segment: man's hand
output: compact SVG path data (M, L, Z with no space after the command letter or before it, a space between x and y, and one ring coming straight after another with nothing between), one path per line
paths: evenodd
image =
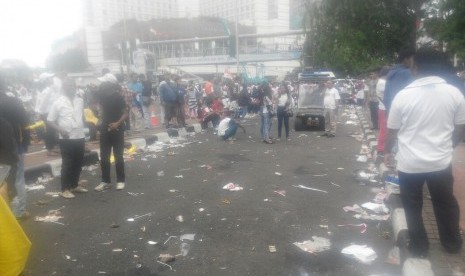
M384 157L384 163L387 168L394 169L395 167L395 162L394 155L391 153L386 153Z
M61 136L62 136L63 139L69 139L69 133L63 129L60 129L59 131Z
M118 129L120 125L118 122L112 122L114 123L110 123L108 126L108 131L117 130L118 130Z

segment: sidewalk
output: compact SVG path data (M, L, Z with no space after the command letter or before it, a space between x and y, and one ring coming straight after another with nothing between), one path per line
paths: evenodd
M430 246L428 261L430 261L434 275L452 275L456 276L465 275L465 250L462 250L461 254L449 254L445 252L440 243L436 221L430 196L427 188L425 184L424 189L423 214L423 219L429 240ZM459 204L461 212L460 223L462 232L465 231L465 143L461 143L454 151L453 167L454 179L454 193ZM363 127L366 137L373 135L377 137L378 132L371 132L368 127ZM362 115L359 115L361 121L369 122L369 116L365 110L363 110ZM392 217L393 227L395 230L394 224L398 223L399 219L398 217ZM371 144L371 151L376 151L376 143ZM397 239L399 237L394 237L395 241L399 243ZM403 263L405 259L400 261Z

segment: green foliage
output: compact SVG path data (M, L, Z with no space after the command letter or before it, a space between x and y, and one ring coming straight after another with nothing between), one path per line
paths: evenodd
M420 11L421 1L417 0L324 0L319 4L307 5L307 17L304 23L311 34L307 36L306 55L310 57L311 64L316 68L329 68L341 75L357 75L377 68L384 64L393 62L398 51L406 45L413 45L415 40L415 23Z
M85 70L88 66L87 59L85 54L83 50L75 48L76 49L70 49L66 51L66 52L62 54L58 54L51 57L48 62L48 67L56 72L60 71L69 72L67 73L75 72L79 72Z

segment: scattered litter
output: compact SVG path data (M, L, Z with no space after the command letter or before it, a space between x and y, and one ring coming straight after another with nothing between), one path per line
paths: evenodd
M157 263L161 264L170 268L170 270L174 271L176 270L173 270L172 266L169 265L163 262L157 260Z
M228 204L231 204L230 200L226 199L224 199L223 198L222 203Z
M337 168L337 170L344 170L344 168L340 167L341 168Z
M293 243L295 245L305 252L308 252L313 254L324 251L330 249L331 245L331 243L329 239L321 237L313 236L312 235L312 240L309 240L301 242L297 242Z
M106 274L108 272L102 271L98 271L98 274Z
M385 262L389 264L396 265L400 265L400 251L398 246L394 247L390 250L386 259Z
M324 163L316 161L314 162L319 165L323 165Z
M367 231L367 225L364 223L360 224L350 224L336 225L339 227L354 227L359 229L359 232L363 234L364 233Z
M166 263L175 261L175 256L168 254L160 254L158 258L157 259L161 262Z
M333 182L330 182L330 184L334 186L341 187L341 186Z
M323 177L328 175L326 174L321 174L319 175L314 175L312 176L319 177Z
M354 206L347 206L343 207L343 210L346 212L352 212L361 213L365 213L365 211L357 204L352 205Z
M368 161L368 157L365 155L358 155L357 159L356 160L356 161L364 163Z
M38 184L45 184L51 181L52 179L53 181L53 177L50 175L49 174L39 177L38 178L36 182L35 181L36 186Z
M266 198L265 197L264 202L267 202L272 201L270 200Z
M278 194L284 197L286 196L286 191L284 190L278 190L274 191L274 193Z
M164 176L164 171L160 171L158 172L157 173L158 178L159 177Z
M124 250L120 248L116 248L111 251L116 252L121 252Z
M373 200L376 203L384 203L385 200L389 195L386 191L382 190L383 191L378 192Z
M26 186L26 191L40 190L45 189L45 186L40 184L39 185L33 184L35 185L26 185L25 188Z
M127 220L128 222L132 222L136 220L137 219L148 216L151 216L152 214L152 212L142 215L138 216L136 216L132 218L128 218Z
M329 229L329 226L328 225L324 225L323 224L319 225L320 228L325 229Z
M158 242L150 241L148 241L149 246L150 245L154 245L158 244Z
M275 172L275 175L280 176L282 176L282 173L278 172Z
M113 223L110 225L110 228L118 228L121 226L119 224Z
M362 204L362 207L369 210L374 212L377 213L383 213L385 214L389 212L389 210L385 205L381 203L382 204L376 203L369 202Z
M185 257L186 256L187 256L190 250L190 245L187 243L182 243L181 246L181 255Z
M269 252L274 253L276 253L277 252L276 247L277 246L271 245L269 247Z
M178 170L181 172L182 171L189 171L192 169L190 168L186 168Z
M172 152L169 152L165 155L170 156L175 156L176 154L177 153L170 151Z
M299 186L293 185L293 187L295 187L305 189L316 191L325 193L329 193L326 191L314 188L309 187L302 185L297 185Z
M45 195L48 195L54 197L59 197L59 194L61 193L57 192L46 192Z
M205 165L201 165L200 168L206 168L208 170L212 169L212 166L204 164Z
M240 186L236 184L232 183L229 183L224 186L223 187L224 190L235 191L243 190L243 187Z
M183 178L183 175L176 175L178 176L173 176L176 178Z
M304 137L308 137L308 135L306 134L301 134L297 137L299 138Z
M199 208L199 212L202 212L206 209L203 208Z
M143 195L145 193L139 193L127 192L128 195L135 196Z
M170 239L174 238L177 238L177 236L169 236L168 239L164 242L164 246Z
M348 121L345 122L346 125L357 125L357 122L348 120Z
M184 222L184 220L183 216L179 215L176 217L176 221L180 222Z
M369 247L365 245L358 245L354 244L342 249L341 253L344 254L352 256L354 258L360 262L364 264L371 264L377 257L377 255L375 251Z
M146 231L146 227L144 226L142 226L141 229L142 232L145 232Z
M170 188L169 192L174 193L178 191L179 190L171 189Z
M390 215L389 214L385 215L375 215L361 214L357 214L353 217L357 219L370 220L385 221L389 219Z
M377 173L372 172L368 170L355 170L353 173L353 174L357 181L364 182L373 182L377 176Z
M197 234L184 234L180 236L180 240L182 241L185 240L189 240L193 241L195 239L195 235Z
M43 217L36 216L34 220L40 222L47 222L54 223L62 225L65 225L62 223L57 221L63 218L63 216L61 216L61 210L65 207L61 207L63 208L48 211L48 215L47 215Z

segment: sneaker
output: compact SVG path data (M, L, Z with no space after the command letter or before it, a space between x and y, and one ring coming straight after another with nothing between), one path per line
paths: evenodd
M70 190L66 190L62 192L61 191L60 196L62 196L63 198L70 199L75 198L75 196Z
M72 189L72 192L79 193L86 193L89 191L81 186L77 186L76 188Z
M94 188L95 191L100 192L106 189L109 189L110 188L110 184L109 183L101 182L99 185Z
M125 183L123 182L118 182L116 186L116 190L121 190L125 188Z

